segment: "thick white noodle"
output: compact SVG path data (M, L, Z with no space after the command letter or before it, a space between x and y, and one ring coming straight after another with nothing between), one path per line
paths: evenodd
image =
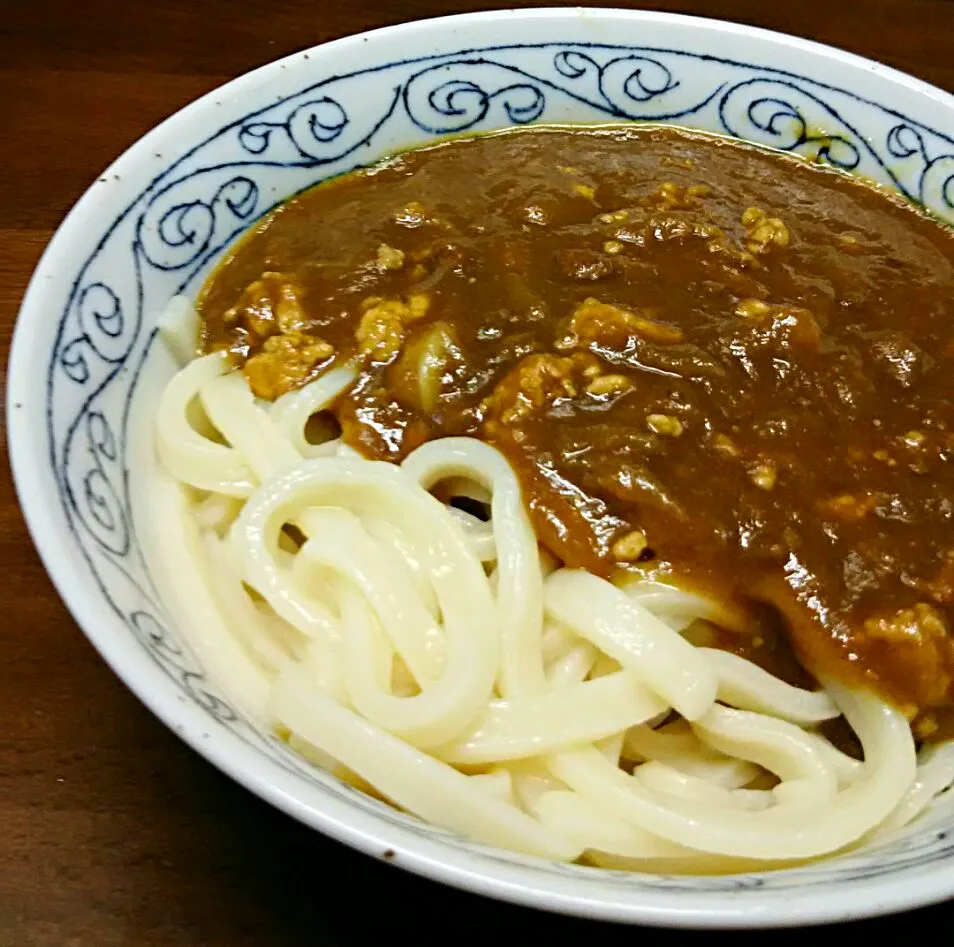
M413 583L409 582L394 554L386 545L375 541L363 527L357 516L344 510L327 507L310 510L309 522L314 532L300 550L298 561L323 568L326 575L336 574L359 588L396 652L402 659L419 687L429 686L440 677L444 664L444 636L433 612L425 606Z
M365 517L363 524L368 533L377 541L382 554L387 556L395 584L414 588L422 604L436 620L439 616L439 606L428 576L412 545L407 540L403 532L388 521L379 518Z
M723 807L751 810L766 809L772 805L771 791L739 788L727 789L699 776L692 775L658 761L649 761L635 769L634 776L642 785L661 794L703 804L714 808Z
M242 504L240 499L220 494L214 493L197 502L194 508L194 515L201 529L215 532L219 537L223 536L241 511Z
M582 640L560 624L551 620L545 620L543 634L541 640L541 649L544 665L548 667L561 658L574 647L580 644Z
M696 850L678 845L615 817L575 792L557 789L542 793L534 802L533 810L543 824L587 849L601 851L627 857L652 858L690 857L697 854Z
M823 691L812 692L795 687L775 677L751 662L729 652L708 648L700 648L701 652L706 655L718 680L718 700L741 709L754 711L800 724L816 723L839 717L841 712L830 696Z
M804 804L831 800L837 791L838 784L836 773L813 739L793 723L759 714L714 705L704 716L692 724L694 730L706 744L726 755L750 761L779 777L781 781L773 791L779 799Z
M492 563L496 561L497 555L496 543L492 524L484 521L465 511L449 506L449 511L465 532L473 548L475 554L483 563Z
M513 778L508 770L501 768L497 768L488 773L469 776L471 784L481 790L488 792L500 801L512 806L516 805L513 786Z
M620 671L598 679L571 684L533 696L492 701L487 710L472 730L452 745L440 748L434 753L446 761L461 764L480 764L538 756L611 737L647 720L666 709L666 703L626 671Z
M919 753L916 773L914 781L899 805L878 828L877 837L893 833L907 825L927 808L944 792L954 785L954 743L950 742L939 745L924 746Z
M293 444L274 423L269 413L257 404L251 391L240 374L233 372L211 379L200 391L200 399L210 420L229 442L247 461L259 482L296 465L301 456Z
M828 739L817 733L806 730L806 736L813 740L817 748L834 772L840 788L844 788L849 785L864 774L864 767L863 762L849 756L843 751L834 746Z
M565 686L570 683L585 680L593 670L599 656L597 648L588 642L582 641L572 647L559 658L547 667L547 683L550 688L557 689Z
M152 570L164 600L168 603L179 626L189 630L189 643L212 680L220 684L228 698L256 717L267 719L267 708L272 682L268 669L250 653L226 616L213 591L215 584L198 526L191 514L186 490L160 469L152 479L150 491L150 510L157 514L144 531L144 539L155 553L158 567Z
M259 664L272 674L277 673L289 660L293 660L304 650L304 640L294 641L297 631L279 619L264 615L256 607L233 570L229 568L222 548L223 544L214 534L206 533L202 537L206 554L210 587L231 627L242 636L241 640ZM276 629L279 623L289 630L285 635Z
M757 766L748 761L724 755L702 742L685 721L679 720L654 728L649 725L635 726L626 732L623 747L623 758L638 762L657 761L689 775L697 776L714 785L729 789L743 788L756 779L761 771Z
M524 853L640 871L723 872L787 866L890 836L923 812L954 782L954 743L923 750L917 761L908 721L880 699L827 682L815 693L791 686L738 656L690 643L705 620L749 634L740 610L657 582L627 581L618 586L580 570L566 569L538 547L513 469L493 446L465 437L433 441L414 451L400 467L365 459L337 438L313 445L304 433L310 417L327 409L353 381L354 369L343 365L270 406L258 402L223 354L194 358L169 382L158 404L156 446L162 466L148 497L158 569L203 666L245 712L280 731L302 757L442 828ZM189 358L195 337L194 311L178 302L161 329L178 358ZM843 754L815 728L843 713L863 746L864 762ZM489 522L446 505L429 492L440 484L445 493L490 505Z
M628 822L682 845L717 854L766 859L811 858L834 852L854 842L882 820L898 805L913 781L915 770L914 742L905 716L869 694L851 694L833 684L827 685L859 737L865 752L865 776L831 798L809 805L779 805L753 812L711 807L660 794L641 786L638 780L608 763L595 747L549 757L551 772L573 789Z
M216 353L196 359L175 375L165 388L158 404L156 427L157 451L164 467L173 477L192 487L233 497L248 497L257 480L242 454L233 447L218 443L198 431L192 422L190 408L208 383L230 371L226 353Z
M191 301L185 296L180 295L172 297L156 323L160 336L180 368L184 367L198 355L199 329L199 317Z
M306 426L311 417L327 410L341 394L354 384L356 372L350 365L333 368L305 387L287 393L276 400L268 414L273 424L278 429L303 457L329 456L336 453L340 440L335 439L318 444L311 444L306 437Z
M704 655L683 639L662 621L611 584L582 570L561 569L550 575L546 582L545 601L547 612L579 636L591 642L620 664L638 676L686 718L692 720L700 718L716 700L717 679Z
M442 675L423 695L419 705L430 704L441 709L440 717L422 717L418 739L429 745L444 743L456 736L486 708L490 700L498 664L499 644L491 616L495 608L486 575L444 506L419 487L401 470L387 464L335 457L305 460L284 474L266 481L247 503L232 532L241 552L246 581L271 601L276 591L277 565L271 551L284 524L302 520L302 514L311 508L335 505L359 517L364 513L390 521L409 537L431 578L443 618L444 664ZM336 559L325 551L320 561L329 566L338 563L347 574L347 557ZM419 630L418 647L426 651L430 625ZM361 634L362 622L349 616L349 635ZM319 519L312 542L318 543L326 521Z
M748 621L738 608L662 582L624 575L616 584L633 600L678 630L682 630L699 619L745 635L748 631Z
M503 456L488 444L469 438L446 438L420 446L402 463L402 469L427 490L446 478L463 477L477 482L491 494L491 514L497 557L498 576L496 593L500 642L499 692L506 698L542 692L546 686L541 650L543 618L543 590L537 543L514 472Z
M434 824L469 836L480 842L548 858L571 861L581 855L581 846L555 833L517 807L504 802L471 781L469 777L378 728L312 688L308 676L293 664L286 668L274 693L272 711L282 723L364 778L398 806Z

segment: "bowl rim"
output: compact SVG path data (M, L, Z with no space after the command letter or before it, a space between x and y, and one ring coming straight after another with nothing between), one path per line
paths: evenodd
M662 927L724 929L781 927L844 922L911 909L942 901L954 895L954 862L940 870L900 879L890 877L836 883L826 892L782 893L753 902L744 891L699 895L686 891L634 892L633 900L573 893L574 884L556 884L534 867L489 860L438 839L414 836L371 813L363 813L344 800L325 797L320 808L297 797L298 781L224 727L212 737L213 725L201 711L167 686L156 686L158 668L144 659L136 642L113 633L114 614L75 576L76 551L58 542L57 506L48 502L47 478L39 474L46 452L46 432L31 430L23 407L31 388L30 352L39 350L46 283L57 281L57 260L69 256L75 225L90 214L99 198L95 181L123 172L165 137L174 125L200 116L223 94L234 95L253 89L263 79L308 55L359 47L369 41L431 30L437 33L477 23L538 20L576 22L581 18L615 18L637 24L668 24L785 46L876 74L954 111L954 96L922 80L868 58L821 43L780 32L717 19L656 11L582 7L540 7L525 9L502 9L427 18L380 27L309 47L264 64L217 87L179 109L136 140L97 177L61 221L35 267L18 312L7 365L6 408L9 459L17 497L32 540L47 574L77 625L112 671L156 717L193 749L245 788L309 827L365 853L382 858L429 879L516 904L589 918Z

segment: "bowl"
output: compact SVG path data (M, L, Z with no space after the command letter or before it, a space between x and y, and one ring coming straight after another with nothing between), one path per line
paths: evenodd
M173 621L155 585L143 529L150 511L135 500L146 425L137 419L173 366L154 343L157 316L174 293L194 294L232 239L277 203L320 180L436 137L532 123L662 122L702 129L811 156L893 187L954 223L954 97L881 65L804 40L721 22L639 11L539 9L458 16L396 26L333 42L269 64L201 98L147 134L100 176L63 222L38 266L19 313L9 370L8 419L12 464L23 511L46 568L78 623L112 668L156 715L210 761L263 798L315 829L406 869L487 895L540 908L617 921L681 927L764 927L848 920L922 905L954 895L954 811L948 798L890 843L814 865L777 872L713 877L654 876L548 863L484 847L416 821L310 766L228 700Z

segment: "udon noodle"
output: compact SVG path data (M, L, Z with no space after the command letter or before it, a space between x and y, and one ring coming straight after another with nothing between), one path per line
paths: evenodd
M167 343L185 364L165 388L157 411L156 444L162 468L149 515L159 523L156 550L195 650L228 695L307 758L426 821L486 844L552 859L647 871L718 872L792 864L838 852L905 826L954 781L954 744L926 747L919 757L906 716L876 696L827 681L817 693L796 688L737 655L690 643L700 621L732 622L720 604L656 582L615 583L556 563L539 549L513 469L495 447L458 436L425 443L399 466L364 459L338 440L306 438L306 424L352 382L352 370L342 366L270 404L258 401L223 352L192 359L196 315L177 299L161 326ZM844 753L821 734L820 725L843 715L863 747L863 762ZM465 496L488 505L487 521L436 498Z

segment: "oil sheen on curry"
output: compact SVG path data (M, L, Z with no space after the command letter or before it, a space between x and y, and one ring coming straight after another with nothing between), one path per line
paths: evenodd
M628 569L654 573L732 603L763 608L779 617L799 658L814 673L867 684L903 707L920 739L950 734L954 636L954 234L885 191L804 160L678 129L616 127L599 129L537 128L442 143L312 188L265 218L213 275L200 300L206 350L231 349L257 395L270 400L351 359L359 374L335 410L346 442L369 457L397 461L428 438L463 434L481 437L502 449L517 471L540 542L565 563L607 576ZM727 644L769 664L775 647L765 624Z

